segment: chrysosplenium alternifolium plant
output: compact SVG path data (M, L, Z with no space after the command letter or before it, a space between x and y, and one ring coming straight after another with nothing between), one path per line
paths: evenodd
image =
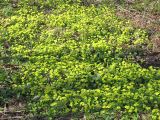
M121 21L115 16L113 11L104 6L93 7L92 5L88 7L77 4L61 4L56 5L53 10L47 10L50 11L46 14L43 8L35 6L24 5L10 17L3 19L0 28L1 33L0 40L3 44L6 40L10 45L10 64L15 64L19 66L19 70L18 73L13 74L13 87L19 91L21 95L25 95L28 101L28 107L30 111L36 114L44 115L50 117L62 116L72 112L73 114L80 113L96 113L105 114L122 112L122 114L147 113L151 113L153 118L158 120L160 104L160 71L151 67L147 69L142 67L133 60L133 54L138 54L137 48L140 49L143 44L147 39L146 33L144 31L131 27L128 22ZM4 52L4 47L0 49Z

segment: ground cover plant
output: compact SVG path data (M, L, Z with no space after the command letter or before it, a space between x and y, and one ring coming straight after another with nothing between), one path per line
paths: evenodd
M0 104L3 105L9 98L26 99L26 108L29 115L36 116L40 119L57 119L61 117L77 118L77 116L86 116L86 119L94 119L91 117L95 115L95 119L135 119L142 119L142 117L147 117L149 119L158 120L160 116L160 69L152 66L144 68L140 65L145 61L141 60L140 64L135 61L135 56L143 55L145 49L148 45L148 37L145 31L134 27L127 21L122 21L115 15L114 10L101 4L87 4L86 6L84 1L64 0L47 0L45 1L41 0L37 1L29 0L22 0L14 3L15 10L4 8L2 11L0 23L0 46L1 54L0 83L9 88L3 90L3 86L0 87ZM4 0L3 4L7 4L10 2Z

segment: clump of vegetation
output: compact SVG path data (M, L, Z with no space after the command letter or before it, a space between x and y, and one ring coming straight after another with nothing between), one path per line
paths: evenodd
M92 4L88 6L83 6L80 1L73 2L72 0L61 1L59 0L55 1L49 0L45 2L43 0L34 2L29 0L22 1L17 3L18 9L9 17L5 17L1 20L0 31L1 36L0 37L1 62L3 65L2 69L8 68L10 79L12 89L16 94L18 98L23 97L27 98L27 107L30 114L46 117L49 119L55 119L61 116L85 114L89 119L91 114L102 117L98 119L107 119L116 118L127 119L138 119L138 114L147 114L151 118L156 120L160 115L160 70L151 66L147 68L144 68L134 61L134 56L142 54L143 46L147 44L148 39L146 32L142 30L133 28L127 21L120 20L114 15L114 11L108 8L103 5L95 6ZM4 72L2 70L0 80L1 82L5 82L9 79L4 79Z

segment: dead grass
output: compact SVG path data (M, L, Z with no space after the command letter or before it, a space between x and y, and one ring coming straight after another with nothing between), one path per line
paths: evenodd
M151 66L160 67L160 13L159 13L160 11L156 12L151 12L151 10L139 11L139 9L133 9L133 6L128 4L128 6L127 7L127 2L125 6L125 7L119 4L116 4L116 13L121 19L125 19L129 20L134 27L137 28L146 29L144 30L148 31L148 37L150 41L150 43L152 47L151 49L146 49L145 53L146 55L142 57L138 56L136 56L136 61L143 59L145 62L143 66L147 67L153 65ZM134 2L133 0L131 4L134 4ZM149 9L151 8L146 8Z

